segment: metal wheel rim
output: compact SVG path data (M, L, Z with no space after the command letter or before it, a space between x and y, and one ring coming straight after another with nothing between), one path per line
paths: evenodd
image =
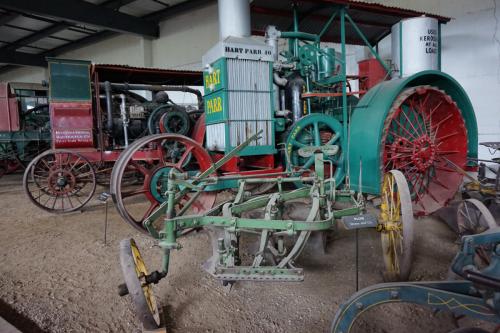
M145 137L136 141L132 144L121 154L114 167L111 176L110 191L119 214L125 221L141 232L148 234L142 223L146 217L150 215L160 204L150 191L150 183L153 177L153 173L147 174L146 170L141 169L140 164L134 160L134 154L140 152L141 148L156 142L164 142L164 140L173 140L188 145L192 148L184 158L191 156L199 165L202 172L213 166L209 155L198 143L184 136L173 134L157 134ZM142 189L137 189L138 192L131 195L128 193L124 194L122 190L122 180L125 170L131 166L137 168L145 177ZM124 201L127 197L144 195L149 202L149 206L141 217L133 216L127 207ZM212 207L216 199L216 192L203 192L195 202L193 206L197 213L202 213ZM178 165L168 164L163 167L175 168L179 170L183 170L184 161L179 161ZM151 172L153 169L147 171Z
M381 174L393 169L397 169L403 172L409 183L414 205L414 210L417 215L425 215L430 214L444 205L452 198L460 186L463 176L455 170L451 163L463 168L467 160L467 130L460 110L452 98L443 91L431 86L419 86L409 88L402 92L394 102L385 121L383 134L381 140Z
M53 213L65 213L75 211L81 209L94 195L96 187L96 179L95 172L92 165L85 157L78 153L67 150L49 150L41 154L31 161L27 167L23 176L23 187L25 193L33 204L40 208ZM51 154L56 155L66 154L69 156L75 156L71 159L67 158L68 163L74 160L72 165L68 172L76 172L84 168L88 168L84 174L90 178L79 178L86 185L90 183L90 187L87 191L87 194L82 201L79 198L79 193L81 193L83 188L77 189L74 192L63 194L52 193L45 188L41 188L41 183L36 178L35 171L38 163ZM30 188L30 184L35 184L39 190L38 195L34 196ZM62 208L56 208L56 203L60 199L62 204ZM66 208L64 206L65 200L65 196L70 207ZM45 195L49 197L42 204L42 199ZM53 197L52 207L47 206L50 202ZM82 175L78 175L73 177L77 179ZM84 167L76 166L81 163ZM90 182L83 180L82 179L90 180ZM74 203L71 198L75 199Z
M314 170L314 156L312 156L302 165L297 165L297 160L296 151L302 147L308 146L305 142L301 142L301 137L306 129L311 126L314 132L312 136L314 141L311 146L331 145L336 144L341 148L342 146L342 126L335 118L321 114L311 114L297 121L291 128L288 133L286 144L287 164L287 170L292 171L297 168ZM345 176L343 169L343 159L344 153L341 151L334 156L325 159L333 162L333 172L337 185L341 183ZM334 133L327 142L322 141L321 133L325 126L329 130ZM328 179L330 173L329 164L325 163L325 175ZM298 188L304 186L300 182L295 184Z
M133 238L129 239L125 239L120 242L120 262L125 282L128 290L136 309L139 318L146 329L152 329L157 328L160 324L160 318L158 304L154 295L152 284L144 285L143 278L148 275L148 271L137 246Z
M381 240L384 263L386 269L385 280L407 280L410 273L413 256L413 227L414 221L410 194L408 186L403 174L397 170L392 170L384 176L381 193L382 199L380 222L389 231L381 230ZM396 224L397 230L391 229L391 224Z
M473 233L479 233L488 229L497 227L498 225L493 216L486 206L480 201L476 199L466 199L458 206L457 215L457 222L459 230L459 235L464 235L467 231L471 231ZM476 229L478 230L473 231L472 228L480 228L485 230Z

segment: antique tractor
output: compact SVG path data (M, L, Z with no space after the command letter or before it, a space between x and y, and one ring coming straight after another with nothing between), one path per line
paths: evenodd
M139 68L111 65L93 65L88 61L48 59L50 79L48 93L44 106L45 114L40 130L22 133L25 141L36 133L39 140L51 145L50 149L37 156L31 162L25 171L23 185L28 198L37 206L48 211L58 213L79 210L92 198L98 183L108 186L111 170L118 157L129 144L147 135L163 132L190 135L202 113L203 107L201 92L186 85L201 85L201 72L195 72ZM174 104L167 93L173 91L195 94L197 102L194 106ZM160 156L141 152L132 157L141 160L146 158L159 160ZM128 180L140 182L143 178L135 174L130 174ZM20 136L14 132L14 139Z
M47 98L47 87L40 84L16 83L0 83L0 177L6 173L10 173L26 166L34 157L50 147L50 138L49 110Z
M213 255L204 266L209 273L226 284L242 280L275 281L302 281L302 270L293 263L307 244L323 244L325 232L335 228L340 222L347 228L376 227L381 234L386 279L407 279L410 271L413 233L413 213L428 214L445 204L458 190L463 176L455 167L468 168L467 158L477 158L477 131L474 113L468 97L456 81L439 70L440 19L421 17L393 23L393 36L400 45L392 67L383 61L373 47L379 40L368 39L351 16L367 14L353 4L330 4L331 13L318 34L299 31L299 9L295 4L291 31L280 31L276 26L267 26L265 43L250 38L250 13L248 0L219 0L220 41L204 55L204 115L192 138L167 132L141 138L129 146L118 159L112 171L110 190L119 213L127 223L157 239L164 252L163 268L149 275L134 240L124 240L121 245L121 262L126 284L119 289L122 295L130 293L145 326L157 326L159 317L151 286L167 275L170 251L180 248L176 240L192 229L207 228L212 236ZM373 56L360 64L360 75L347 75L347 34L362 41ZM405 38L411 24L422 37L422 50L403 51L407 43ZM379 219L365 212L365 194L380 196L382 204ZM257 249L251 256L242 253L241 241L250 235L259 237ZM322 37L334 29L340 43L340 52L322 44ZM215 206L217 192L232 188L236 193L234 199ZM138 174L144 181L131 183L130 174ZM278 46L284 39L289 47L280 53ZM361 88L357 91L351 89L357 79ZM296 212L301 201L305 208ZM424 58L411 59L408 54ZM144 159L135 158L142 152Z

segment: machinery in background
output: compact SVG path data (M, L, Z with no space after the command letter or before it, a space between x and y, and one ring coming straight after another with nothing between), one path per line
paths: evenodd
M102 65L93 65L86 61L55 59L49 59L49 85L47 109L51 115L45 119L45 126L50 126L51 131L47 133L51 143L51 149L39 155L31 161L24 174L23 185L26 193L31 201L40 208L53 212L66 212L80 209L91 199L98 182L104 183L108 182L113 164L124 149L135 141L145 136L163 132L189 136L203 112L202 96L200 91L186 86L201 84L201 73L135 68L124 66ZM168 95L169 91L179 91L194 94L197 98L197 104L193 107L174 104ZM153 153L139 153L132 158L150 161L161 158ZM132 172L127 180L143 182L145 178Z
M0 177L7 173L11 173L26 166L34 157L50 147L50 142L51 138L50 134L49 111L47 96L47 87L40 84L16 83L11 83L5 82L0 84Z
M435 213L460 237L466 235L479 233L498 225L500 221L500 161L497 157L490 160L476 159L472 161L479 164L479 170L477 179L471 176L465 171L456 166L451 165L461 172L467 180L462 187L461 192L462 200L458 201L452 202L446 207L440 209ZM496 142L486 142L481 144L489 149L493 156L500 148L500 143Z
M366 311L379 304L396 303L412 303L431 308L435 310L453 313L456 317L466 316L500 324L500 227L494 227L480 234L463 236L460 249L453 261L451 267L454 273L460 276L463 280L448 281L392 283L377 284L359 291L340 307L331 326L331 333L350 333L356 320ZM487 331L477 328L461 328L451 332L487 333Z

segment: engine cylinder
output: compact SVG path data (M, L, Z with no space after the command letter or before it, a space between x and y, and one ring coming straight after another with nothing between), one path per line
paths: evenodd
M293 122L297 121L305 115L305 111L304 102L301 97L301 95L303 92L306 84L303 78L297 74L293 74L288 80L288 82L285 88L285 105L286 109L292 111L293 117Z

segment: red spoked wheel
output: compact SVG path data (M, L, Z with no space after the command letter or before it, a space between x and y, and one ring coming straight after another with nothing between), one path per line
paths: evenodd
M191 139L181 135L173 134L159 134L147 136L136 141L123 152L115 164L111 176L110 190L118 212L124 220L138 230L146 232L142 222L165 200L169 173L173 168L179 172L187 172L190 176L194 176L208 169L212 166L211 158L204 148ZM216 199L216 192L205 192L201 193L190 208L190 213L199 214L211 209ZM175 209L180 210L194 193L188 192L181 200ZM132 172L139 181L129 182Z
M24 190L30 201L38 207L53 213L64 213L79 210L92 198L96 188L96 179L95 172L92 165L85 157L78 153L67 150L61 150L57 149L44 152L31 161L25 171L23 178L23 184Z
M458 107L451 97L443 91L431 86L417 86L404 90L395 101L386 119L382 140L381 159L383 163L381 167L382 174L392 169L400 170L408 181L412 198L414 211L418 215L427 215L442 207L454 196L462 181L463 176L455 169L454 165L464 168L467 161L467 133L464 120Z

